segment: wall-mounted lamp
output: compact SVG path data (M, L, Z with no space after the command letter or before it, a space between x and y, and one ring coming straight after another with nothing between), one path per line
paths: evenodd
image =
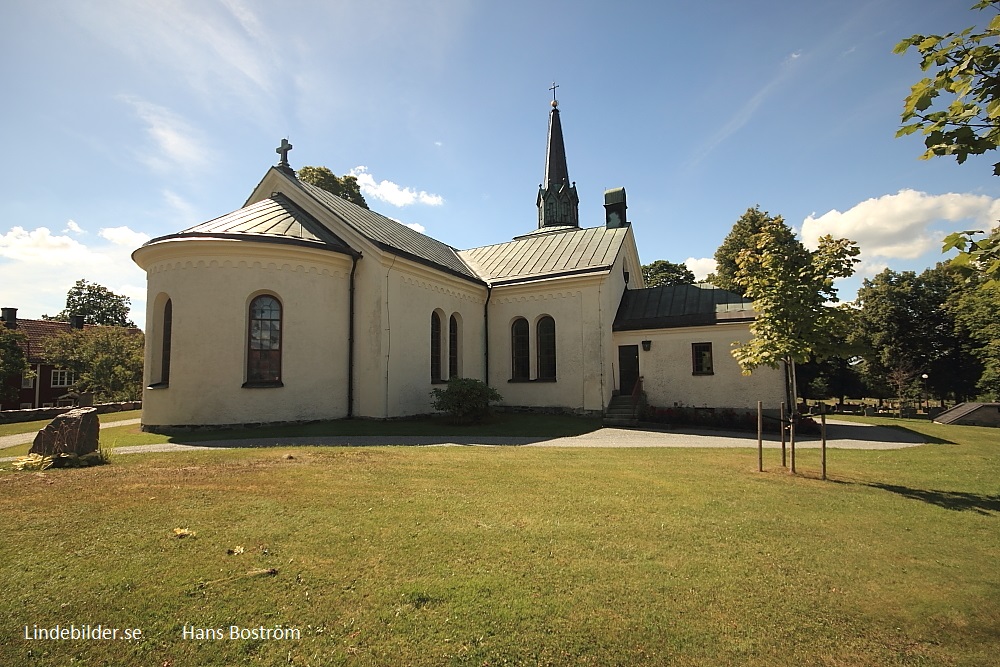
M651 347L651 341L649 340L644 340L640 342L644 351L650 351Z

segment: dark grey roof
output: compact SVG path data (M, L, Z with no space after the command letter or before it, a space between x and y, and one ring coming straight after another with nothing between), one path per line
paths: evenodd
M382 215L354 204L323 189L301 181L296 181L303 190L361 235L365 237L384 249L404 255L421 263L427 264L467 279L482 282L479 277L464 263L454 248Z
M564 274L593 272L610 269L616 258L627 233L627 228L609 229L602 227L583 229L562 226L559 231L544 229L515 239L509 242L461 251L459 255L486 280L493 283L517 282Z
M174 238L235 238L277 243L292 243L298 245L316 246L350 254L356 254L350 247L318 221L281 194L275 194L270 197L235 211L176 233L150 240L147 244Z
M740 295L705 284L654 287L637 290L627 290L624 294L613 325L614 330L629 330L709 325L721 322L749 321L755 318L752 303Z

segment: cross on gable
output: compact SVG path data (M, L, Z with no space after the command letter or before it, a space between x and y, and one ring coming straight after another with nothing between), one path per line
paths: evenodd
M288 167L289 165L287 156L288 152L294 147L288 142L287 138L283 138L280 146L276 149L276 153L280 154L281 158L278 166Z
M552 91L553 95L553 105L554 107L557 103L556 94L556 90L559 86L554 81L552 85L552 86L548 89Z

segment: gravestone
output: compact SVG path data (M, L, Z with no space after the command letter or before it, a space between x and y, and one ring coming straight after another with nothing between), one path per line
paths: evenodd
M45 456L56 456L60 454L74 454L81 456L98 450L100 425L97 409L92 406L74 409L56 417L52 422L38 432L29 453Z

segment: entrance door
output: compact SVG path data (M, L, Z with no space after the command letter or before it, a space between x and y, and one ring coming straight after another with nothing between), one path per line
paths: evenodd
M631 395L634 389L639 376L639 358L638 345L626 345L624 346L619 346L619 386L621 395Z

